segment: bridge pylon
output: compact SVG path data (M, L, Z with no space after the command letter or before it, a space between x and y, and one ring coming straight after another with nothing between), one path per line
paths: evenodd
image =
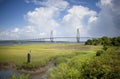
M50 34L50 41L53 42L53 29Z
M78 27L77 29L77 33L76 38L78 44L80 41L80 33Z

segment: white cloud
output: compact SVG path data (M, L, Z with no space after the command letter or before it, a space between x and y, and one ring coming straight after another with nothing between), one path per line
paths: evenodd
M15 33L19 32L19 28L16 28L11 31Z
M101 0L100 3L101 6L111 5L112 3L111 4L112 0Z
M32 30L33 28L36 32L41 33L42 32L43 33L47 33L48 35L50 31L55 29L55 28L59 26L59 22L58 24L54 18L57 16L58 11L59 10L53 7L48 7L50 8L46 7L44 8L37 8L33 11L31 13L31 11L27 13L27 15L26 16L28 21L31 26L32 24Z
M97 19L97 17L96 16L92 16L93 17L90 17L88 22L90 23L88 24L95 23Z
M89 18L94 17L95 17L97 13L94 11L93 11L86 7L80 6L74 6L68 10L68 14L63 17L63 19L62 23L64 27L62 27L64 30L63 34L65 31L66 33L66 35L73 36L75 36L76 32L76 29L79 28L80 30L81 36L87 36L88 35L87 31L88 25L89 21L88 23Z
M61 10L67 8L67 7L69 4L67 1L63 0L42 0L44 1L38 0L25 0L26 3L33 3L37 5L43 5L47 7L55 7L60 9Z
M95 11L91 10L87 7L85 7L81 5L75 5L71 7L69 7L69 3L67 1L61 0L47 0L43 2L42 2L38 0L26 0L27 3L32 3L30 2L37 4L44 5L44 7L35 8L35 10L33 11L29 11L26 15L25 17L28 23L28 25L27 25L22 28L17 28L17 27L13 29L8 31L0 32L0 37L7 39L7 38L11 39L15 39L15 38L19 39L36 38L49 37L50 35L50 31L53 30L55 36L76 36L76 29L79 28L80 30L80 35L83 36L102 36L106 35L111 36L115 36L120 35L119 29L120 29L119 24L120 26L120 21L119 23L120 17L120 6L114 4L118 4L120 1L118 3L112 0L102 0L97 4L101 9L102 10L98 13ZM65 9L67 13L65 14L62 13L62 11L65 11ZM62 20L57 20L60 19ZM62 18L61 16L62 14Z
M101 9L101 11L100 11L96 20L94 23L90 24L89 29L90 29L89 32L92 36L105 36L103 35L112 36L116 36L120 35L120 30L119 32L120 29L118 29L120 23L118 24L114 22L117 22L118 18L120 19L120 13L117 14L116 11L113 10L117 8L112 7L114 6L112 5L116 5L112 2L116 0L101 0L99 3L99 5ZM117 16L119 17L114 17Z
M37 0L31 0L32 2L41 4L47 6L45 7L41 7L37 8L36 7L34 11L29 11L26 15L25 17L28 22L28 26L23 26L25 27L21 29L17 28L13 29L12 32L14 31L14 34L11 33L11 36L19 36L19 38L33 38L37 37L35 38L42 37L49 37L50 35L50 31L53 30L54 30L54 35L61 36L76 36L76 29L79 28L80 30L81 36L87 36L87 30L88 26L87 28L89 22L89 18L94 17L95 17L97 13L94 11L93 11L86 7L80 6L74 6L68 9L67 8L69 4L69 3L63 0L49 0L45 2L41 2ZM67 10L68 13L64 15L61 15L64 17L60 20L62 21L57 21L56 18L59 19L61 12L61 11L65 11L63 10ZM29 4L30 2L30 0L26 0L28 1ZM85 24L85 25L82 23L83 21Z
M69 3L67 1L61 0L48 0L47 2L43 2L42 4L47 6L48 7L55 7L60 9L58 10L63 10L68 7Z

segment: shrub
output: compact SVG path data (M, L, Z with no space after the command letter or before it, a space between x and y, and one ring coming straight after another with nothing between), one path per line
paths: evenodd
M92 40L88 39L85 43L85 45L92 45Z
M107 46L103 45L103 50L105 51L109 48Z
M79 71L77 69L71 68L66 64L63 63L61 64L56 67L50 72L49 71L50 75L49 73L49 79L78 79L79 75Z
M112 73L112 69L111 66L107 65L105 65L101 62L98 60L94 60L96 61L93 61L89 63L83 65L82 68L82 75L84 79L110 79L113 77L111 76L113 72Z
M96 52L96 56L100 56L104 51L102 50L100 50Z
M101 56L93 58L95 59L91 61L87 63L84 63L82 66L81 74L82 72L83 79L119 79L120 77L120 63L119 58L120 60L119 56L119 52L115 52L119 50L117 49L112 50L114 49L112 48L110 48L106 51L103 52L105 53Z

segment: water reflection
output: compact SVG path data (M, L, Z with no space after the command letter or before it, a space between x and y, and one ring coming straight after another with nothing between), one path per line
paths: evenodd
M17 76L20 74L16 71L12 70L0 70L0 79L10 79L11 75L13 75L13 74Z

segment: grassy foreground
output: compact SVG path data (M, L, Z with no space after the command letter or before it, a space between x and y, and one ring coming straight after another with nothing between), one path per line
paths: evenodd
M81 54L81 55L80 59L84 61L85 59L89 59L90 57L95 56L96 51L102 48L101 46L86 46L82 44L27 44L25 45L18 45L4 46L0 46L0 63L9 63L14 64L18 66L31 67L39 67L47 65L51 58L52 59L56 59L56 63L58 64L62 62L62 60L65 61L62 58L60 59L60 56L72 55L71 56L76 53L77 56L77 54ZM29 66L26 65L27 59L27 55L30 50L32 51L31 56L31 62ZM57 58L58 56L59 58Z
M96 52L96 56L88 55L89 54L83 55L79 54L76 56L71 57L70 60L65 63L61 63L55 67L51 72L50 70L49 77L48 79L120 79L120 56L119 58L120 54L120 47L113 46L109 46L106 48L107 47L102 47L104 48Z
M30 44L26 45L18 45L4 46L0 46L0 66L4 64L2 63L8 63L14 65L18 68L31 69L36 69L40 67L43 67L49 64L50 61L54 61L52 62L55 63L56 67L53 68L48 74L48 79L119 79L120 77L120 55L120 47L118 46L98 46L79 44ZM27 55L30 50L32 51L31 56L32 56L30 64L26 63L27 61ZM20 75L20 78L24 79L28 79L28 76L30 75ZM12 79L20 79L13 75L11 78Z

